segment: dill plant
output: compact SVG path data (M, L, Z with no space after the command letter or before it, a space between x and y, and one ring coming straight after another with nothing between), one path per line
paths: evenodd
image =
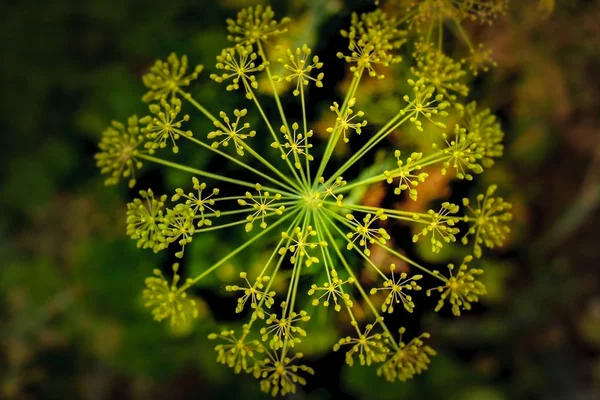
M471 267L482 254L482 247L501 246L509 232L510 204L495 196L496 186L492 186L472 202L465 198L461 206L447 202L425 213L368 206L343 198L354 189L386 181L392 193L418 200L419 186L429 178L424 168L434 166L457 179L471 180L503 154L501 126L492 114L475 103L461 104L469 89L464 77L468 68L474 75L489 67L489 52L473 45L462 27L463 20L478 19L488 23L504 10L505 1L426 0L402 2L398 16L378 10L352 16L350 27L340 32L349 45L336 55L348 63L352 79L343 99L331 102L334 125L326 129L329 138L320 146L307 121L307 95L311 86L324 86L323 62L306 46L289 50L281 60L270 60L264 46L275 37L286 33L290 18L277 19L271 7L247 7L227 22L228 39L234 44L217 55L216 71L209 76L227 91L242 91L249 102L248 108L213 112L191 95L188 88L203 69L202 65L190 70L187 57L173 54L156 62L142 79L148 90L142 99L149 104L150 116L129 118L126 124L113 121L102 136L96 160L109 186L126 179L131 188L136 184L136 172L148 162L190 173L191 188L176 188L171 197L143 189L127 209L127 233L139 246L158 252L174 246L176 257L184 257L185 248L202 233L220 229L241 229L247 240L198 276L180 280L178 264L174 264L171 284L158 269L147 280L143 295L156 320L178 325L198 316L195 301L187 295L197 283L243 251L253 251L258 243L270 243L270 256L256 277L240 270L238 281L225 286L225 291L239 295L235 312L250 308L250 318L238 332L225 329L208 337L216 342L217 362L259 378L261 390L276 396L294 393L316 371L301 362L303 355L294 349L308 333L303 327L315 309L300 309L296 297L305 286L314 306L330 307L337 313L347 313L352 334L341 338L332 349L346 352L346 364L377 365L377 373L389 381L406 380L426 370L436 352L426 343L430 334L423 333L407 341L403 327L396 336L386 325L386 318L404 318L419 306L418 295L425 285L425 274L437 283L424 289L427 296L438 296L437 312L448 304L457 317L487 291L479 279L484 270ZM356 95L359 85L369 79L384 79L384 70L399 62L410 62L409 93L398 94L405 104L381 126L372 129ZM408 123L420 130L437 130L445 146L433 145L429 154L396 150L389 155L395 167L387 170L375 164L368 175L345 181L344 174L390 135ZM413 241L428 240L434 253L450 242L461 243L473 252L457 268L451 263L446 273L414 261L395 248L396 243L385 227L395 222L415 227ZM200 151L212 152L246 170L254 182L180 164L159 153L168 147L177 154L180 145L198 146ZM445 24L453 22L471 54L458 62L443 52L442 39ZM365 143L334 171L327 170L337 144L354 140L356 135L367 135ZM303 116L300 121L289 120L281 101L278 85L288 83ZM257 94L259 74L265 74L278 116L270 119ZM191 117L182 109L186 108L211 121L215 128L210 132L192 132L184 127ZM410 271L398 270L396 265L380 265L371 258L371 249L376 247L410 265ZM285 268L291 269L286 290L274 290L274 278ZM361 267L373 270L378 280L366 286L358 277ZM359 300L372 320L363 327L354 310ZM415 49L411 60L402 60L397 50L411 42ZM217 184L222 183L239 188L238 195L222 196ZM450 109L460 116L459 124L447 128L444 121ZM252 140L260 135L269 137L270 147L256 149ZM307 269L321 269L325 281L311 282ZM257 112L263 123L253 127L245 120L249 112ZM281 62L285 76L274 76L271 65ZM261 168L253 167L247 160L252 158Z

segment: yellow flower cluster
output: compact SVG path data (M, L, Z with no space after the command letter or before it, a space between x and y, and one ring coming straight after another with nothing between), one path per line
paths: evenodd
M108 174L107 185L126 179L132 188L143 162L192 174L191 189L176 188L169 197L144 189L127 207L127 234L141 247L158 252L174 246L179 259L196 236L223 229L238 230L245 240L216 262L180 285L179 264L173 265L173 280L169 282L157 268L147 280L143 296L156 321L168 320L174 325L186 324L199 315L192 293L195 285L224 265L232 265L242 252L268 250L261 269L239 273L240 282L224 285L224 291L237 298L236 313L249 313L249 320L238 331L225 328L208 336L216 343L217 362L259 379L262 391L274 395L294 394L315 371L303 362L302 341L311 334L311 313L343 315L350 324L332 349L345 352L346 364L377 365L377 373L389 381L406 380L426 370L436 352L426 344L427 332L403 342L404 327L396 341L383 317L391 319L420 307L420 296L439 295L436 312L449 302L452 313L458 316L487 292L479 278L484 270L468 266L482 256L483 248L500 248L510 236L511 205L496 195L496 185L476 197L475 203L465 198L461 206L442 200L426 212L360 204L361 194L374 184L388 182L391 193L415 202L432 169L470 182L503 155L503 131L490 110L477 108L476 103L460 103L470 93L464 63L444 54L444 24L455 24L461 38L475 51L461 24L470 19L491 20L503 11L503 1L411 0L399 15L389 15L380 10L351 16L350 27L340 33L348 42L347 50L336 54L349 65L349 84L343 98L327 100L324 113L335 113L322 144L310 125L310 92L325 85L324 62L306 45L289 49L280 60L285 76L275 76L265 46L288 30L289 17L278 20L270 6L247 7L225 23L232 46L219 53L211 79L229 91L241 90L249 106L214 113L187 91L204 67L198 66L189 73L187 57L173 54L156 62L142 79L148 91L142 99L149 104L149 116L130 118L126 124L113 121L102 135L96 160L102 174ZM357 88L369 78L384 79L383 71L402 61L398 51L404 44L414 45L406 89L399 97L405 101L384 125L369 123ZM457 268L449 264L449 276L417 262L396 248L400 243L395 227L398 222L413 228L413 241L428 240L432 252L464 245L463 252L472 252ZM439 135L442 146L433 145L431 151L396 150L370 165L374 151L407 125ZM223 163L218 169L200 169L171 160L183 145L195 146L238 168L232 174ZM193 132L187 128L192 114L215 125L211 132ZM332 162L338 146L352 142L352 154L337 164ZM472 59L469 68L477 73L489 63ZM255 94L259 88L272 96L273 106L262 105L270 97ZM289 98L278 88L279 82L290 83ZM452 112L456 116L448 133L444 119ZM395 264L383 263L382 253L397 260ZM159 152L168 147L172 149L164 157ZM427 36L419 30L428 26Z

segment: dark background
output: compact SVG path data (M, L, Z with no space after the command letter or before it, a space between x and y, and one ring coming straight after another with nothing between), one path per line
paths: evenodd
M100 134L112 119L125 120L130 114L146 112L140 98L144 91L140 78L156 58L164 58L171 51L188 54L193 63L205 64L207 70L193 92L217 109L230 110L245 102L206 78L220 49L226 46L224 20L250 2L235 0L215 2L180 0L160 1L59 1L6 1L0 6L1 92L0 225L0 398L35 399L259 398L258 383L219 366L205 334L216 329L216 318L228 320L236 300L219 295L219 280L195 293L202 301L205 314L191 332L173 331L152 321L140 298L144 278L154 266L167 267L173 256L140 251L124 234L124 205L136 194L124 186L105 188L93 160ZM492 26L469 25L470 34L493 49L498 67L475 81L472 96L490 106L501 119L506 135L505 159L488 173L514 205L513 235L506 246L488 257L488 295L473 312L458 319L430 313L419 315L417 324L433 332L437 353L429 372L407 383L388 384L376 377L373 369L345 366L342 354L323 352L309 361L318 372L296 398L417 399L591 399L600 397L600 334L599 257L600 145L599 138L600 4L594 1L557 1L553 9L539 7L549 1L512 1L508 15ZM334 72L343 65L334 56L343 42L336 32L348 24L350 10L369 10L368 2L329 2L324 0L308 6L299 1L276 2L277 15L294 15L297 40L307 41L326 63L326 87L311 103L317 125L322 99L331 99L344 77ZM227 237L216 235L186 251L185 269L199 270L213 257L211 248L227 248ZM187 183L189 176L145 167L138 188L152 186L158 193ZM431 191L451 194L472 192L470 187L442 180ZM214 166L215 160L184 152L181 156L196 167ZM217 277L228 283L238 272L230 268ZM210 125L197 119L192 130L206 131ZM475 191L489 182L478 182Z

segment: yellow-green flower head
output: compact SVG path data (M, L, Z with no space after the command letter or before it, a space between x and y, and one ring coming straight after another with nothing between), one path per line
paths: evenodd
M444 176L449 168L453 168L456 172L456 177L460 179L465 179L469 181L473 179L471 172L478 174L483 173L483 168L480 163L485 153L485 149L481 146L482 138L474 133L468 132L463 128L456 124L454 132L454 138L450 138L446 133L442 134L447 146L443 152L449 157L444 163L441 171Z
M105 185L114 185L118 184L121 178L128 179L128 184L131 189L136 185L136 179L135 174L136 170L142 167L142 162L136 157L145 152L137 148L144 142L144 135L141 134L138 122L138 118L134 115L128 119L127 127L123 124L117 121L112 121L110 126L102 133L102 137L98 147L101 150L95 154L96 164L100 169L102 174L111 174L105 181Z
M335 194L335 190L346 185L348 183L344 179L340 176L329 186L326 185L324 177L319 177L318 182L322 185L320 190L315 193L315 199L317 199L319 208L323 206L323 202L330 196L336 199L336 206L341 207L343 203L343 194Z
M481 244L491 249L497 246L502 246L507 237L510 232L510 229L507 223L512 219L511 209L512 205L499 197L492 197L498 187L492 184L487 190L485 194L479 194L477 197L477 206L472 208L468 198L463 199L463 204L470 213L464 217L464 221L470 225L469 229L462 239L462 244L468 244L470 236L474 236L474 255L479 259L482 254Z
M166 61L161 60L157 60L148 73L143 76L143 83L150 90L141 98L145 102L159 101L170 96L174 98L181 88L189 86L192 81L195 80L203 69L203 65L197 65L192 73L187 74L188 64L188 60L186 54L179 58L175 53L171 53L168 57Z
M166 99L162 99L159 104L151 104L149 107L150 112L155 115L154 117L148 116L140 119L140 123L146 126L141 129L141 132L147 136L150 141L145 143L145 147L152 150L167 147L169 141L171 142L173 153L178 153L179 149L176 142L181 136L191 137L193 133L189 130L185 131L181 129L183 122L189 121L189 115L185 114L181 119L176 119L181 110L181 101L173 97L169 103Z
M484 154L481 163L486 168L493 166L496 158L502 157L504 152L504 147L502 143L504 137L504 133L496 116L492 114L488 108L478 110L476 102L471 102L465 106L456 103L456 107L461 117L461 122L467 131L473 134L475 140L483 150Z
M354 37L359 37L365 39L370 43L377 47L379 51L389 51L399 49L406 41L407 32L398 29L399 22L397 18L389 16L379 8L371 12L361 14L360 20L355 13L352 16L352 24L350 31L355 31ZM397 61L394 62L400 61L399 56Z
M481 43L474 47L469 50L469 56L462 59L461 62L466 65L473 76L477 76L481 71L485 72L489 71L490 67L496 67L497 64L492 57L492 52L490 49L486 48Z
M227 37L228 40L241 45L250 45L287 32L287 28L283 27L291 20L286 17L279 21L274 20L275 14L270 6L263 7L261 4L253 7L248 7L238 12L236 19L227 19L227 29L230 34Z
M168 196L163 195L156 199L152 190L148 189L147 191L143 190L139 191L140 197L127 204L126 222L127 224L127 235L137 241L137 248L151 248L155 252L162 250L164 246L159 225L163 220L163 210Z
M178 204L172 209L168 209L164 217L163 222L158 226L161 230L161 234L164 239L166 245L173 243L177 243L181 246L181 250L175 254L177 258L182 258L184 254L184 250L186 245L192 242L195 231L194 217L195 217L193 210L188 206L184 204Z
M347 249L349 250L353 249L357 240L360 246L363 247L363 252L367 257L370 256L370 251L368 247L371 244L377 243L384 244L391 238L384 228L373 228L372 225L378 220L383 221L387 219L387 216L381 208L374 214L367 213L361 222L351 214L347 214L346 218L354 228L354 232L349 232L346 236L348 240Z
M402 337L406 329L402 327L399 331L400 335L399 343L393 353L382 366L379 367L377 371L378 376L384 376L387 381L392 382L399 380L403 382L427 370L431 361L430 357L437 353L429 346L425 345L423 339L430 339L429 333L424 333L407 343L402 342Z
M443 280L444 284L426 291L428 297L434 291L441 293L441 297L435 309L437 313L444 305L447 299L452 307L452 311L455 316L461 316L461 310L471 310L471 303L479 302L479 296L487 294L486 289L482 282L477 280L477 277L483 273L482 269L469 268L467 264L473 260L472 256L465 257L455 276L453 273L454 265L449 263L448 268L451 276L447 278L442 276L438 271L434 271L434 274Z
M313 264L320 262L319 258L310 254L309 251L318 247L327 247L327 242L322 240L313 242L311 239L317 236L317 231L313 229L313 227L309 225L304 229L297 227L290 236L287 232L282 232L281 236L284 239L290 239L290 245L280 248L279 254L283 256L287 252L291 252L290 263L295 264L297 260L300 261L304 260L305 265L309 267Z
M309 296L313 296L316 292L323 293L318 297L312 300L312 305L315 306L321 305L322 298L326 299L322 302L323 306L328 307L333 300L335 311L340 312L343 303L347 307L352 307L353 303L349 294L342 291L342 285L347 284L351 285L356 281L351 277L346 280L343 280L338 277L337 271L333 269L328 277L329 281L325 282L323 286L318 286L314 283L308 293Z
M439 211L429 210L426 217L415 214L412 218L417 222L426 225L421 231L413 236L413 242L417 242L421 237L425 237L431 235L430 239L432 247L432 252L436 253L440 251L444 243L456 242L456 237L455 235L459 233L459 229L455 226L461 219L453 215L459 212L459 206L445 201L441 206Z
M354 130L359 136L363 129L367 124L367 120L359 121L352 121L356 118L361 118L365 115L363 111L359 111L353 115L353 110L350 108L355 105L356 99L352 98L349 102L347 107L343 115L340 111L339 104L335 101L331 107L330 105L330 110L336 114L336 121L338 128L342 130L344 142L348 143L349 139L347 135L348 130ZM329 133L334 133L335 128L330 127L325 130Z
M301 170L302 166L300 157L304 156L309 162L315 159L308 151L314 146L308 142L308 139L313 136L313 131L309 130L305 135L300 131L298 123L294 122L292 125L293 132L289 132L286 126L281 126L280 131L283 135L286 141L283 145L279 141L271 143L271 147L276 148L282 147L284 151L281 154L282 159L287 159L291 153L294 159L294 167Z
M295 365L294 362L303 357L303 353L296 353L294 357L281 356L277 353L273 354L270 354L255 370L254 374L256 378L261 378L260 385L262 392L269 393L273 396L292 394L296 393L296 384L306 385L306 379L299 374L299 372L314 375L314 370L306 365Z
M232 121L225 112L221 111L219 115L223 122L215 121L214 124L218 129L209 133L207 137L209 140L218 139L211 144L212 148L224 147L228 147L230 143L233 143L238 155L243 156L245 145L244 140L255 137L257 131L249 130L250 124L246 122L242 124L241 119L247 115L247 109L243 109L241 110L235 109L233 113L236 121Z
M346 363L350 366L354 366L354 356L358 355L360 365L370 365L373 363L383 362L386 358L388 350L384 343L384 335L379 333L373 333L371 332L377 324L383 321L383 317L378 317L374 323L366 325L363 333L359 330L357 322L354 319L351 323L356 330L358 336L354 337L348 336L340 339L338 343L334 345L333 350L338 351L343 346L350 346L350 350L346 351Z
M448 19L457 21L459 23L464 20L478 21L490 24L499 16L504 14L507 8L508 0L480 0L476 1L470 0L407 0L407 13L410 17L411 25L420 29L421 25L429 23L433 20L443 20Z
M407 159L406 161L401 160L401 151L396 149L394 156L397 160L397 169L391 171L387 170L384 171L384 175L388 184L392 184L396 178L398 181L398 185L394 190L395 195L399 195L404 191L409 190L409 196L413 201L417 201L418 193L416 187L428 177L428 174L424 172L418 172L422 167L417 163L422 159L423 155L422 153L413 152Z
M416 282L422 279L422 275L414 275L409 278L407 273L403 272L398 276L395 275L396 265L392 263L390 267L391 278L385 280L382 287L370 289L370 294L374 295L380 291L389 292L381 308L383 312L393 313L394 309L394 304L402 304L406 311L411 312L414 310L415 305L410 294L407 294L408 291L417 291L421 290L421 286Z
M252 231L255 221L260 219L260 227L264 230L267 226L266 218L275 215L279 216L283 214L285 206L279 203L282 197L279 193L272 195L267 191L263 191L262 185L258 184L254 186L259 195L254 195L250 192L246 192L245 195L246 199L238 199L237 201L239 205L243 207L247 206L251 206L250 210L251 214L246 217L247 224L245 226L246 233Z
M323 87L322 81L324 77L324 73L318 73L316 77L311 76L311 71L323 68L323 63L319 61L319 56L314 56L311 63L309 59L311 52L311 50L305 43L302 48L297 48L295 52L290 49L287 50L287 59L281 58L277 61L283 64L283 68L291 72L284 77L274 76L273 79L278 82L284 81L289 82L296 81L296 86L293 92L293 96L299 96L303 87L308 85L310 81L313 81L318 88Z
M266 63L257 61L258 55L253 51L252 46L240 46L235 47L222 50L221 54L216 57L217 61L216 68L225 72L220 75L211 73L210 78L219 83L223 83L231 78L231 83L226 86L226 90L230 91L237 90L241 87L240 82L244 88L248 99L252 99L252 89L258 89L258 84L255 74L264 70Z
M406 95L402 99L409 104L399 112L403 115L408 114L410 122L414 124L419 131L423 131L421 117L425 118L434 125L441 128L447 127L441 122L432 120L434 116L446 117L449 114L445 110L449 105L442 94L438 94L434 96L435 92L435 87L430 85L426 85L423 79L416 80L409 79L408 84L412 87L414 94L414 98Z
M180 278L178 273L179 264L175 263L173 266L173 279L171 284L165 279L160 270L155 269L152 276L145 279L146 288L143 292L146 307L152 308L152 315L156 321L161 321L165 319L169 319L172 326L178 326L188 323L190 314L194 318L198 318L198 310L195 300L188 298L184 287L178 289L178 285Z
M360 18L357 13L352 14L351 26L348 31L344 30L340 32L342 36L349 39L349 45L350 55L345 55L341 52L336 53L338 57L344 59L346 62L356 64L349 69L357 75L365 68L371 77L376 77L381 80L385 76L376 72L373 65L379 64L385 67L401 61L401 57L393 53L406 41L404 38L406 32L396 29L397 23L394 19L387 18L389 17L379 9L373 12L361 14Z
M251 340L247 339L247 325L245 325L243 334L240 338L236 337L234 330L222 330L219 334L213 333L208 335L209 340L213 340L220 339L226 342L225 344L219 344L214 347L217 354L217 362L232 368L236 374L243 372L251 372L258 361L256 358L265 351L263 345L257 340Z
M226 291L231 292L235 292L239 291L243 292L243 296L238 299L238 303L236 309L236 313L241 313L243 310L248 300L250 300L252 310L256 318L264 319L265 317L264 311L261 306L263 304L270 309L274 302L275 291L268 291L264 290L264 285L270 281L270 276L259 276L253 285L249 282L246 272L241 272L239 277L245 280L246 285L244 288L237 285L226 285Z
M451 58L445 55L442 51L437 50L419 53L416 58L417 64L411 67L411 72L420 79L427 85L432 85L438 94L442 94L446 98L453 102L456 101L456 94L464 97L468 95L469 89L467 85L461 81L467 73L461 69L461 63L455 61Z
M306 322L310 320L310 317L306 311L301 311L297 313L292 311L286 314L287 306L284 301L282 304L282 316L280 317L274 313L269 315L265 322L266 326L260 329L260 333L262 336L262 342L269 340L269 346L272 350L276 351L283 348L284 344L289 347L293 347L297 344L301 343L300 337L306 337L306 331L296 324L300 322Z
M214 209L215 201L214 197L218 195L220 191L216 188L213 188L207 195L206 193L207 183L200 183L196 177L192 177L193 188L197 191L197 193L189 192L187 195L182 188L177 188L175 193L170 200L174 202L184 198L185 200L185 206L191 211L198 227L207 226L211 226L212 224L211 216L220 217L220 211Z

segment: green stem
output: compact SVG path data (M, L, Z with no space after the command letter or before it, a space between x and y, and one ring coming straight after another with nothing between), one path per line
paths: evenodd
M247 149L250 153L268 168L275 173L292 187L288 187L275 179L268 176L227 154L218 150L217 150L195 138L185 136L189 139L207 148L252 171L267 179L280 185L293 192L294 191L293 187L295 186L288 178L253 150L245 142L240 141L243 147ZM218 127L226 131L228 129L207 110L192 97L189 93L185 92L178 88L177 90L182 94L184 98L200 111Z
M376 317L377 318L381 317L377 309L373 304L357 278L350 267L348 263L344 257L327 226L326 223L322 223L323 226L339 258L350 277L354 278L355 285L361 294L366 303ZM386 333L391 337L393 337L391 333L384 322L382 320L381 324ZM332 226L334 223L328 216L324 215L323 216ZM395 341L391 341L396 349L399 349Z
M259 171L245 163L232 156L213 147L193 137L183 136L187 139L199 145L224 157L237 164L262 177L292 192L294 191L293 186L288 186L274 178ZM271 168L275 172L279 175L281 175L281 173L269 164L267 166ZM245 146L248 146L242 141L241 143Z
M304 135L305 141L305 150L306 154L305 161L307 174L307 178L308 186L310 186L310 178L311 180L310 170L309 153L307 133L307 123L306 110L303 86L301 82L300 88L302 108L303 122Z
M442 52L443 36L443 22L441 18L439 18L438 21L438 51Z
M206 109L193 98L190 93L186 92L182 90L178 87L177 92L181 94L183 98L184 98L191 104L196 108L209 119L220 127L222 126L221 124L216 117L215 117Z
M386 215L390 216L394 215L401 216L405 216L412 217L413 215L417 215L425 217L429 215L424 213L409 212L405 211L388 209L378 207L374 207L361 205L348 205L344 204L343 208L348 208L346 209L367 212L376 212L383 209ZM327 200L327 204L335 205L336 203L328 201Z
M270 274L270 279L264 291L265 293L269 292L282 263L285 258L286 254L281 254L279 259L271 275ZM261 271L259 277L262 277L265 273L273 258L278 251L285 239L282 237L272 253L270 259L265 266ZM296 217L292 223L288 228L286 232L290 235L297 226L302 216L302 212L298 212ZM264 295L258 304L258 307L261 308L265 300ZM249 323L250 328L256 319L251 319ZM287 247L291 241L291 238L288 237L286 247Z
M303 255L299 254L296 258L293 269L291 281L288 292L286 300L286 306L284 311L283 316L284 317L293 311L293 309L295 302L295 296L297 288L298 282L299 277L302 266ZM309 218L309 212L305 210L304 215L304 220L302 226L302 232L304 233L307 227Z
M233 257L248 247L253 243L262 237L281 224L295 213L291 212L283 217L273 224L269 226L264 230L257 234L242 245L236 249L231 252L212 266L192 280L188 281L185 285L182 286L180 290L185 290L191 286L196 283Z
M363 251L358 248L359 247L354 246L354 250L358 252L367 262L369 264L373 267L378 274L383 277L384 280L387 280L387 276L381 272L381 271L369 258ZM348 243L353 243L336 224L331 224L335 229ZM343 217L340 216L329 210L325 210L337 219L344 223L346 222ZM350 227L352 225L346 225Z
M195 233L212 231L220 229L225 228L236 226L248 223L245 219L244 220L238 221L233 222L221 225L212 226L205 228L195 229ZM272 212L264 215L264 219L273 216L278 214L276 212ZM298 206L291 209L290 210L290 212L294 212L292 210L296 209ZM248 209L247 212L251 212L255 210L252 209Z
M368 152L373 148L388 135L399 127L411 117L407 115L399 121L397 120L403 115L402 111L406 110L406 107L393 118L367 141L360 150L359 150L336 171L326 182L329 185L339 176L343 173Z
M459 20L455 17L454 16L453 20L455 23L462 38L465 42L469 48L470 51L474 52L475 50L470 39L464 30Z
M254 188L256 184L227 177L222 175L211 173L162 159L141 153L138 157L142 159L184 171L196 175L208 178L239 185L242 186ZM293 196L291 193L274 188L268 187L264 189L277 193Z
M282 106L281 101L278 94L276 89L274 80L273 80L269 65L269 62L264 51L261 41L259 40L257 43L259 54L263 60L263 61L267 63L265 70L267 74L268 79L271 85L273 93L277 106L281 118L284 126L289 135L291 134L285 113ZM304 184L306 185L306 179L303 173L300 169ZM304 186L305 190L309 187Z
M245 209L233 210L229 211L219 212L218 215L221 216L233 215L247 213L253 213L256 211L253 207L249 209L247 208ZM299 204L295 201L291 201L289 202L280 203L274 204L270 204L270 207L275 208L282 206L287 206L297 204ZM193 218L200 219L204 217L212 217L218 214L213 212L211 213L206 213L202 216L198 215ZM238 197L241 198L246 198L244 197ZM268 215L273 215L272 213Z
M250 88L250 93L253 100L263 119L275 142L279 144L279 148L282 155L286 154L285 153L273 128L263 109L253 91ZM299 185L302 185L302 182L294 167L292 165L288 158L284 158L289 168L296 179Z
M313 191L318 186L318 178L322 175L329 160L334 150L342 130L341 124L336 120L333 131L329 138L324 155L319 166L313 186ZM346 113L350 101L355 95L360 81L364 71L364 66L360 66L362 67L353 75L353 79L350 85L350 87L345 97L340 113L342 116Z
M440 275L433 272L425 267L424 267L402 254L381 243L375 243L379 246L383 248L393 255L401 259L407 263L434 277L444 282L447 282Z
M265 159L257 153L246 143L242 142L242 146L253 156L267 167L277 174L277 175L291 186L284 185L281 183L278 184L284 186L289 190L294 191L294 190L298 191L294 184L291 180L275 167Z
M331 283L331 279L329 269L333 269L333 261L329 251L325 251L325 249L321 248L323 255L329 282ZM315 216L315 223L317 227L319 240L324 240L324 236L320 233L324 230L323 222L317 213ZM344 301L344 305L352 321L357 322L353 313L350 307ZM358 327L358 323L354 325L358 335L361 333ZM340 286L339 289L343 296L345 293L342 286ZM329 263L332 267L328 268L327 263Z

